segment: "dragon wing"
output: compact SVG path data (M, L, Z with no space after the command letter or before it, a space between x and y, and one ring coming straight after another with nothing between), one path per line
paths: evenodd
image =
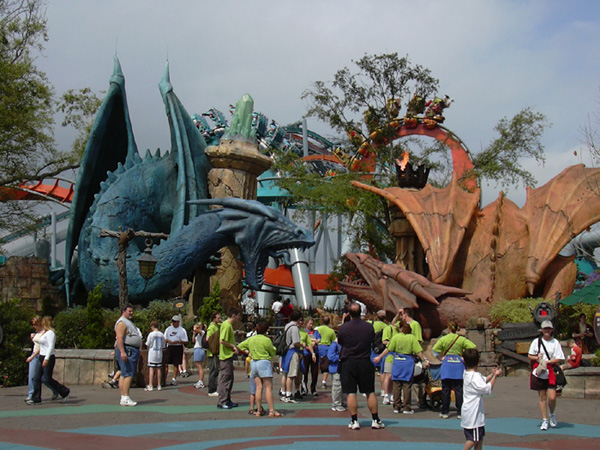
M555 259L561 249L586 228L600 220L600 168L587 168L582 164L569 167L543 186L535 189L527 188L527 200L520 213L528 225L530 237L526 273L528 288L531 294L534 288L540 281L549 264Z
M428 184L421 191L414 191L397 187L383 189L353 181L353 186L378 194L393 203L402 211L413 228L426 254L432 281L436 283L444 283L448 277L457 252L462 242L469 223L478 206L480 191L478 187L472 192L467 192L460 187L454 173L451 182L445 189L437 189ZM443 246L439 243L449 243Z
M171 134L171 145L172 151L177 150L176 155L178 171L177 178L177 202L174 208L173 220L171 226L171 233L178 231L194 217L206 210L206 207L187 201L205 199L209 197L207 187L207 179L211 166L209 160L205 154L206 144L200 132L196 127L188 113L174 92L169 78L169 67L167 62L164 74L159 87L165 106Z
M125 83L120 64L115 55L113 73L110 80L109 90L99 110L91 130L89 139L86 145L79 170L70 213L70 218L66 242L65 278L68 286L70 262L88 211L94 200L94 195L100 191L100 185L107 177L107 173L116 170L119 163L131 163L140 159L138 153L130 121L125 90Z

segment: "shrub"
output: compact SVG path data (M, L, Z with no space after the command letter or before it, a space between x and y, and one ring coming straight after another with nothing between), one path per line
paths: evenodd
M82 348L82 339L86 334L87 317L86 309L79 305L58 313L54 319L54 326L57 340L56 344L57 348L73 348L75 349Z
M202 323L207 324L210 322L213 311L217 311L223 314L223 309L221 303L221 291L218 282L215 283L209 296L203 298L203 302L197 312L198 318Z
M30 324L31 319L34 315L34 311L28 308L22 307L19 300L14 300L0 303L0 316L2 319L2 323L4 339L0 344L0 385L5 387L22 385L27 384L28 365L25 361L29 355L25 348L32 348L31 335L33 330Z
M591 360L591 365L596 367L600 367L600 349L599 349L595 351L595 355Z
M548 300L543 298L524 298L526 299L505 300L493 304L490 310L490 316L493 321L509 323L526 323L534 321L530 310L534 309L540 302L548 302Z
M564 305L560 305L558 315L555 326L560 332L556 335L560 339L566 339L570 338L578 323L580 314L586 314L586 323L592 324L595 313L598 306L584 303L579 303L572 306Z
M103 308L101 306L102 295L101 290L101 285L98 285L93 291L88 294L87 303L85 311L85 333L80 339L81 348L91 349L111 347L113 345L115 337L111 328L105 325L105 316Z

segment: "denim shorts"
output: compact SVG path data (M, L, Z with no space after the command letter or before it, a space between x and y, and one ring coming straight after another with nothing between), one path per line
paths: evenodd
M251 378L259 377L262 378L273 378L273 369L272 364L270 360L251 360Z
M133 377L137 372L137 365L140 353L139 348L129 346L125 345L125 351L128 357L127 361L121 360L121 354L119 348L116 348L115 353L115 357L119 363L119 366L121 370L121 376L125 378L126 377Z
M205 350L202 348L194 348L194 355L193 353L194 362L203 362L205 359Z

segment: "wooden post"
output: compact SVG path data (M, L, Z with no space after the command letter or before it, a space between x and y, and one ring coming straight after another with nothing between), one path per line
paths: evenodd
M135 231L131 229L127 229L126 231L117 231L102 229L99 236L102 237L112 237L118 239L118 256L116 264L119 276L119 308L122 311L128 302L128 290L126 264L127 249L130 241L137 237L141 237L153 239L167 239L169 235L162 233L153 233L142 231Z

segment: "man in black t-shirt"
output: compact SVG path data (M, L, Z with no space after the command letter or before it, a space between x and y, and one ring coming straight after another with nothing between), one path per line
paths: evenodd
M371 344L374 338L374 330L372 325L362 320L360 304L353 303L348 306L348 312L351 320L343 324L338 331L338 342L342 347L340 355L340 376L343 393L348 394L348 406L351 416L351 421L348 427L354 430L361 429L356 415L358 408L357 397L357 389L367 396L367 403L372 416L372 429L379 429L385 428L378 415L378 409L377 398L374 392L375 370L370 358L371 354Z

